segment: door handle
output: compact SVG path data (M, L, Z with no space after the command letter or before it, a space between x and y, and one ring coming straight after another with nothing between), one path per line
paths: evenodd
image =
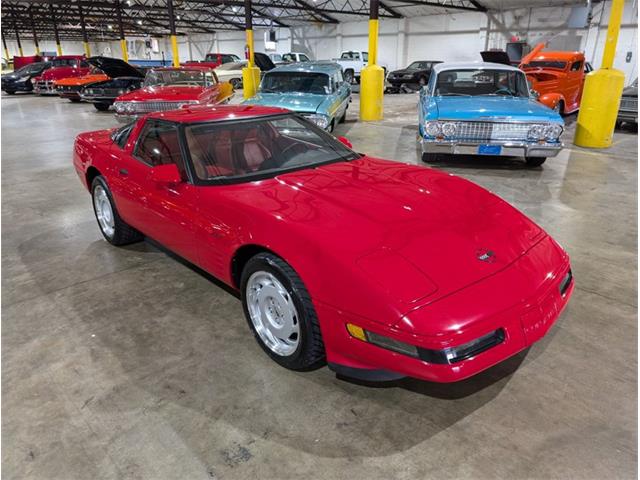
M128 176L128 170L123 168L121 168L120 170L119 168L119 173L123 176Z

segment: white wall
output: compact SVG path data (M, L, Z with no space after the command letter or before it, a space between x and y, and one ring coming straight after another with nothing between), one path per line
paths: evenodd
M504 48L512 36L517 36L533 46L540 42L548 42L551 46L577 44L595 68L600 67L611 1L594 5L592 27L587 29L573 29L566 27L571 7L548 7L524 8L488 13L464 12L399 19L381 19L378 61L391 69L400 68L414 60L425 59L452 61L472 61L480 59L479 52L487 48ZM316 59L328 59L337 57L343 49L366 50L368 46L368 24L366 19L340 24L323 24L276 29L278 41L276 52L301 51ZM207 52L233 53L243 58L245 39L244 31L222 31L215 34L200 34L179 37L179 59L201 60ZM637 25L638 9L636 0L626 0L622 26L618 41L614 67L623 71L629 84L637 75ZM91 43L92 53L121 56L119 41ZM162 53L147 54L140 38L138 51L130 53L130 58L144 58L161 59ZM82 43L77 42L63 42L63 53L83 53ZM264 30L256 29L254 33L256 51L264 51ZM167 59L171 58L171 49L168 38L160 38L160 49ZM24 39L22 47L26 55L34 51L32 43ZM50 41L41 41L41 50L55 50L55 44ZM8 39L10 54L17 54L16 44ZM627 51L633 52L631 62L625 62Z

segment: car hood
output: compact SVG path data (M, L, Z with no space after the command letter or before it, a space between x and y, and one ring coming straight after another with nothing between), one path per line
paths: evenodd
M70 67L68 66L64 66L62 67L53 67L47 70L38 78L42 80L56 80L69 77L75 77L80 76L86 73L88 69Z
M406 75L410 74L413 75L415 74L427 72L427 70L419 70L399 69L401 70L396 70L391 72L392 75Z
M636 97L638 96L638 88L634 86L627 86L623 91L623 96Z
M249 211L255 211L256 205L279 222L287 222L292 231L303 232L310 246L315 245L349 271L359 271L363 284L374 281L389 297L388 302L401 310L427 303L480 280L506 267L544 237L544 232L525 216L495 195L466 180L428 168L364 157L350 162L341 162L280 175L267 181L255 182L229 193Z
M168 85L166 86L148 86L121 96L117 98L117 101L180 101L197 100L204 91L204 87L198 86L174 86Z
M300 93L259 93L245 103L256 105L271 106L285 108L297 112L316 112L321 103L327 98L325 95Z
M93 74L89 75L85 75L80 77L70 77L61 79L56 81L56 85L63 86L80 86L103 81L109 80L111 78L109 76L102 74Z
M435 97L440 119L455 120L478 120L489 119L496 120L496 116L507 121L555 121L562 122L561 117L550 109L530 98L515 98L504 96L489 97L491 96L461 97L456 96L446 97Z

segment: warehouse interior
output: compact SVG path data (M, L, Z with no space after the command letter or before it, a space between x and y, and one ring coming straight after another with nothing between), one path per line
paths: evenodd
M323 132L371 159L385 159L472 182L511 204L551 236L568 255L575 284L569 301L542 339L472 376L447 383L404 375L388 381L351 377L331 366L294 372L271 360L248 326L242 291L152 237L118 248L110 244L75 161L79 134L125 127L115 106L102 111L87 101L70 101L54 92L8 91L4 81L1 100L2 246L2 470L6 478L43 479L339 479L451 478L456 479L637 478L638 372L638 168L637 105L638 5L636 0L567 1L517 0L14 0L2 2L3 80L16 71L19 59L37 56L34 63L66 56L119 58L150 76L156 69L186 68L217 53L236 56L244 85L218 105L205 104L212 112L242 106L261 94L268 71L250 81L258 53L273 57L276 71L298 68L275 59L295 51L322 65L334 65L344 52L370 52L359 74L349 85L348 107L341 121L330 121ZM508 44L521 45L523 58L540 43L547 52L577 52L593 68L580 78L581 106L569 111L567 99L542 112L563 125L553 155L537 166L516 156L463 154L425 156L430 117L427 89L451 65L477 65L483 52L506 52ZM431 70L431 82L390 92L390 74L419 61L443 62ZM463 117L508 123L516 111L477 112L480 100L469 95ZM608 77L607 105L587 93L597 71ZM317 244L296 244L296 255L317 256ZM622 117L624 98L635 98L635 115ZM338 266L312 263L338 282ZM435 204L453 218L458 201ZM379 219L383 214L363 206L357 215ZM359 295L367 287L354 284L344 295ZM525 63L507 67L529 76ZM348 201L337 196L329 204L343 208ZM284 212L304 208L283 201ZM530 102L545 100L533 87ZM343 233L330 231L327 246ZM260 104L289 110L292 104ZM315 202L335 194L329 187ZM500 298L510 286L490 293ZM362 198L380 193L375 185ZM143 122L146 116L138 115L126 121Z

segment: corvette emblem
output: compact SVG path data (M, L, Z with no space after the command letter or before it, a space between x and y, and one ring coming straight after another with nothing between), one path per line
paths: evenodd
M489 263L494 263L496 259L496 256L494 252L490 250L482 249L480 249L476 252L476 256L478 260Z

